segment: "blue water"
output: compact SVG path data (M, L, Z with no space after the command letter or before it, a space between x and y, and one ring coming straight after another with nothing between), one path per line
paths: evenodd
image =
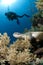
M29 28L27 29L31 28L31 20L30 19L34 13L35 14L37 11L37 10L34 3L36 0L17 0L17 2L12 4L13 5L5 6L4 6L0 4L0 33L2 33L7 32L11 39L11 42L15 40L15 38L13 38L13 34L14 32L18 32L22 33L23 32L25 28ZM19 15L27 14L31 17L29 18L28 18L24 16L23 18L19 18L20 25L19 26L16 22L16 20L12 21L9 21L5 15L5 12L9 12L8 11L12 11L18 14ZM8 9L9 6L9 10ZM1 3L1 0L0 1Z

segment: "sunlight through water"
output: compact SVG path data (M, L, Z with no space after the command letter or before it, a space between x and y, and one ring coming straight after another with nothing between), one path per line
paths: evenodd
M16 0L2 0L1 3L3 6L8 6L16 2Z

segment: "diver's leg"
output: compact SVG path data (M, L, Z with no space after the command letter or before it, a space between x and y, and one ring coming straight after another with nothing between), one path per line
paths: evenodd
M20 23L17 17L17 24L21 24Z
M18 15L19 18L21 18L25 16L27 17L31 17L29 15L25 14L21 16Z
M31 17L29 15L25 14L24 15L24 16L29 17Z

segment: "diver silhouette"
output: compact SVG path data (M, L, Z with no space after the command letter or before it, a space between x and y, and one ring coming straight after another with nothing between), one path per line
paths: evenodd
M6 14L5 12L5 17L6 15L9 21L11 20L12 22L14 19L17 20L17 24L21 24L20 23L18 18L21 18L25 16L27 17L31 17L29 15L25 14L21 16L18 15L14 12L7 12Z

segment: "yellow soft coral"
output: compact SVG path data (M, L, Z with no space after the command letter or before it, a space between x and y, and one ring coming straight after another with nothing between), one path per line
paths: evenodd
M31 47L31 45L29 41L28 40L28 39L25 40L21 39L15 40L17 41L12 43L14 44L11 44L8 48L9 42L10 44L10 39L8 35L7 34L7 33L2 34L4 35L0 34L0 61L3 62L6 60L7 61L9 61L10 65L14 65L17 64L18 65L20 63L24 62L25 63L29 62L34 59L36 59L36 56L34 54L30 53L30 51L29 47Z
M4 33L3 36L0 32L0 60L3 59L3 60L6 59L6 54L7 56L8 49L7 45L9 44L10 40L9 35L8 37L7 33Z

